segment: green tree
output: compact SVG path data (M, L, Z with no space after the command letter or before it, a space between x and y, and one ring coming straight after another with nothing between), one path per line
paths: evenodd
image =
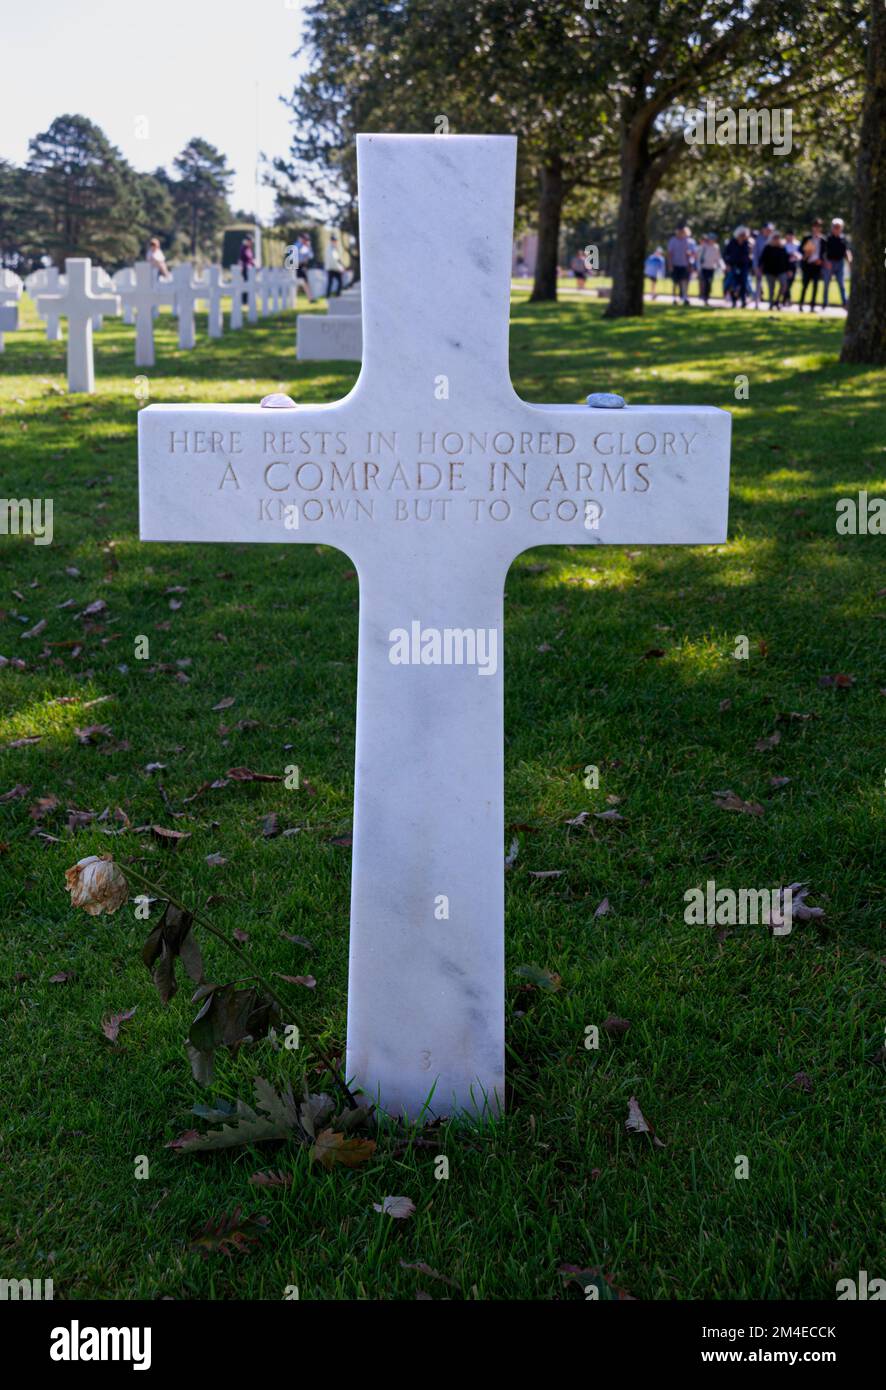
M305 43L310 63L288 102L294 119L290 158L275 161L278 191L356 234L357 210L355 142L358 131L434 132L443 116L453 132L518 134L517 212L535 207L540 239L534 298L555 298L560 218L564 200L577 185L602 187L615 176L611 128L603 97L608 77L588 41L589 19L573 0L476 0L468 7L442 0L313 0L305 15Z
M174 252L176 248L177 231L175 206L170 186L170 182L163 169L151 173L140 173L136 175L137 183L142 205L142 221L149 236L158 236L164 251Z
M867 38L867 61L864 100L856 177L854 208L852 225L854 256L852 287L841 355L841 361L886 364L886 274L883 267L886 254L886 10L881 0L871 0Z
M686 106L699 107L710 97L718 107L768 109L792 105L801 107L805 121L812 122L835 94L843 98L857 68L859 0L837 7L808 5L804 0L628 0L595 11L595 39L612 74L610 99L619 142L620 190L616 245L612 271L615 283L606 316L619 317L643 313L643 264L652 196L692 147L686 140Z
M84 255L111 268L134 258L144 233L141 201L136 174L96 124L81 115L64 115L55 119L47 130L32 138L22 186L21 212L25 228L25 249L33 254L49 254L60 268L67 256Z
M23 235L23 172L9 161L0 159L0 265L16 266L21 259Z
M211 144L200 137L192 137L173 162L178 177L170 184L171 192L180 226L187 229L189 253L193 258L199 251L210 256L215 252L218 235L230 216L228 193L233 171L227 167L225 157Z

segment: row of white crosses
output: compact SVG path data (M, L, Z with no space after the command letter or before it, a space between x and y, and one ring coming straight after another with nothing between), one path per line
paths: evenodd
M178 318L178 347L186 351L196 346L195 307L199 301L208 304L208 337L221 338L224 329L223 300L230 300L230 329L241 329L243 322L243 297L247 299L247 313L250 323L258 322L260 301L263 316L283 309L294 303L295 285L290 273L279 267L250 268L245 278L239 265L232 266L228 280L219 266L210 266L202 278L197 277L190 262L175 266L171 279L161 280L156 270L147 260L119 270L112 280L101 267L93 267L89 258L68 258L63 276L55 267L39 270L28 278L27 287L35 300L38 313L45 321L49 341L61 339L60 317L68 318L67 366L69 392L94 392L93 332L101 328L103 317L123 313L124 321L136 325L135 366L152 367L155 361L153 333L154 320L161 305L171 305ZM21 281L10 272L2 272L11 282L0 289L0 346L2 350L2 325L9 331L18 325L14 306L4 314L3 305L21 295ZM11 281L17 281L17 294Z

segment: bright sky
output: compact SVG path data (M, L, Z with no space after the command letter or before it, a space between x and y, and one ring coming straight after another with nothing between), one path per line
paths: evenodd
M63 113L83 114L98 124L136 169L146 171L170 162L191 136L200 135L216 145L236 172L231 198L234 208L256 209L255 173L258 150L271 157L288 152L289 114L277 98L290 93L303 61L292 57L300 45L300 0L90 0L43 0L13 7L3 24L4 56L0 109L0 155L19 164L26 160L29 139ZM274 194L263 187L258 196L258 214L263 219L271 214Z

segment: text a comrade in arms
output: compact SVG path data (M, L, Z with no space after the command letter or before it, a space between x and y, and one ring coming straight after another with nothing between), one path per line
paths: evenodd
M261 429L260 454L267 459L263 480L269 491L340 492L409 490L462 492L469 485L463 474L467 459L486 458L488 490L525 489L529 460L555 460L546 468L544 490L595 491L592 463L575 458L576 437L568 431L416 431L414 438L416 461L403 464L399 431L360 431L359 442L349 440L349 430L305 430ZM601 489L646 492L651 484L645 465L657 458L682 457L692 455L696 432L599 429L590 442L592 453L602 460L623 460L615 475L604 462L596 483ZM224 464L218 486L240 488L235 461L251 457L258 442L244 441L245 430L169 430L169 454L214 457ZM539 487L540 477L533 469L532 486ZM475 487L479 480L473 468L469 482ZM626 478L625 463L634 460ZM353 458L355 452L375 457Z

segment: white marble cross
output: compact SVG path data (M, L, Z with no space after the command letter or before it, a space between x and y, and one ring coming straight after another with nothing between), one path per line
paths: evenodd
M129 301L126 293L135 287L136 279L134 267L130 266L125 266L116 271L111 277L115 291L120 294L122 302L122 315L123 323L128 326L134 325L136 321L136 312L134 307Z
M204 291L203 296L208 305L208 336L213 339L223 337L223 313L222 300L229 292L229 287L224 283L222 268L218 265L212 265L208 267L203 283Z
M95 294L92 289L92 269L90 258L70 258L65 260L65 285L52 294L38 291L37 308L40 315L54 313L67 318L67 371L69 392L94 392L93 320L96 315L120 313L120 298L113 294Z
M205 285L194 278L192 264L185 262L174 267L172 273L175 308L178 318L178 348L184 350L194 349L196 343L195 322L195 306L197 301L205 297Z
M134 279L132 286L121 290L121 297L125 309L131 310L136 326L135 351L135 366L153 367L155 363L154 339L153 332L155 310L162 304L171 304L175 291L173 281L160 281L154 264L144 260L136 263L133 269Z
M228 289L230 296L231 306L229 320L229 326L231 330L237 330L241 328L243 323L243 308L242 299L244 288L244 282L242 270L238 264L233 264L229 271L230 278Z
M93 266L91 272L91 284L93 293L98 296L106 292L112 294L116 293L116 287L111 277L103 267ZM93 332L101 331L103 324L103 315L98 312L93 316Z
M269 267L261 267L257 273L257 284L260 290L261 306L261 315L265 317L270 315L272 308L272 279Z
M36 303L38 295L42 293L56 293L62 286L62 279L57 268L52 266L33 272L27 279L26 285L31 298L35 300L38 313L45 321L47 341L60 341L62 336L61 326L58 311L53 307L41 309L40 303Z
M0 352L5 351L4 333L15 331L18 327L18 303L23 291L23 284L19 276L9 269L0 269Z
M346 1074L391 1112L416 1116L430 1095L430 1112L497 1113L504 1094L503 590L509 566L520 552L541 545L717 543L726 539L731 416L715 407L635 405L616 408L530 403L516 395L509 376L508 341L516 143L510 136L358 136L364 355L354 389L334 404L192 405L151 405L139 413L140 524L143 541L320 542L343 550L357 570L360 591L356 754ZM613 390L621 381L587 383Z
M247 316L250 324L255 324L258 320L258 304L257 300L259 283L257 267L253 266L248 267L246 274Z

